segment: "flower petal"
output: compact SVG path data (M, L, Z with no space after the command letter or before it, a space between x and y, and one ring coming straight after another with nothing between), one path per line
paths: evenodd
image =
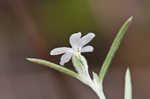
M93 33L88 33L88 34L84 36L81 38L80 47L82 47L91 41L95 36L95 34Z
M86 46L82 48L81 51L82 52L93 52L94 48L91 46Z
M81 37L80 39L81 35L81 32L77 32L79 33L75 33L70 36L70 43L73 48L77 48L76 47L78 48L80 41Z
M68 52L66 53L71 52L72 52L72 49L71 48L63 47L58 47L60 48L56 48L52 50L51 49L50 55L57 55L62 54Z
M70 58L71 60L72 54L70 53L64 53L66 54L62 55L60 63L60 65L64 65L65 63L69 62Z

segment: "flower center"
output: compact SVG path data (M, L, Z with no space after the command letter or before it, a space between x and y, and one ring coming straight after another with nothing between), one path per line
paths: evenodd
M81 55L81 49L80 48L76 48L74 51L74 55L79 56Z

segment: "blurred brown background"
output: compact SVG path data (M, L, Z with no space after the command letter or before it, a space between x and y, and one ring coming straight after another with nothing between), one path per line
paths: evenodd
M35 64L29 62L24 59L30 57L35 57L44 59L49 60L53 62L58 63L60 58L59 56L54 57L49 55L50 50L56 47L65 46L69 46L68 40L70 35L75 32L83 32L84 35L89 32L93 32L96 34L96 38L92 41L91 45L95 47L94 53L86 53L85 55L89 63L90 71L94 71L98 72L102 63L117 32L125 20L130 16L134 16L134 19L128 30L126 35L113 61L105 78L104 85L104 90L108 99L123 99L124 81L124 76L127 66L131 68L133 83L133 89L134 99L148 99L150 96L150 85L149 87L150 79L150 60L150 45L149 47L150 39L150 15L149 11L150 7L150 0L0 0L0 99L97 99L94 93L86 86L80 83L79 81L68 76L48 68ZM70 63L66 64L68 68L72 68Z

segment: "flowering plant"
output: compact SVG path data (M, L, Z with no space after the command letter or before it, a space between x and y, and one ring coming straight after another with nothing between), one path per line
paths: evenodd
M115 38L103 64L101 69L100 70L99 74L93 72L92 77L90 75L88 69L88 64L86 58L80 53L87 52L93 52L94 48L92 46L88 45L86 47L86 44L90 42L95 36L95 34L93 33L89 33L86 35L82 37L81 36L81 32L75 33L71 35L69 40L72 48L66 47L62 47L56 48L51 51L50 52L51 55L56 55L63 54L61 57L59 65L53 63L45 60L34 58L27 58L27 60L32 62L44 65L69 75L79 80L83 83L90 87L97 95L99 99L106 99L106 97L103 90L103 80L106 73L114 55L115 55L115 53L119 47L121 41L125 33L128 28L129 24L132 20L133 17L130 17L123 25L117 34L117 35ZM132 89L130 73L129 67L126 72L125 81L125 92L124 99L132 99ZM72 60L73 66L75 68L76 72L73 71L62 66L60 65L63 65L69 61Z

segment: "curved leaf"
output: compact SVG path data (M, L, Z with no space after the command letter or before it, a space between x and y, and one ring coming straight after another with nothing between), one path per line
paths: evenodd
M99 77L102 82L104 78L104 77L111 62L113 57L114 57L114 56L116 52L119 47L120 43L123 38L123 37L125 34L125 33L127 30L130 22L132 21L133 17L131 16L123 25L117 34L115 38L109 51L105 59L101 69L99 73Z
M61 66L48 61L42 59L32 58L27 58L28 61L40 64L54 69L58 71L62 72L71 76L80 80L80 78L78 74L73 71Z

